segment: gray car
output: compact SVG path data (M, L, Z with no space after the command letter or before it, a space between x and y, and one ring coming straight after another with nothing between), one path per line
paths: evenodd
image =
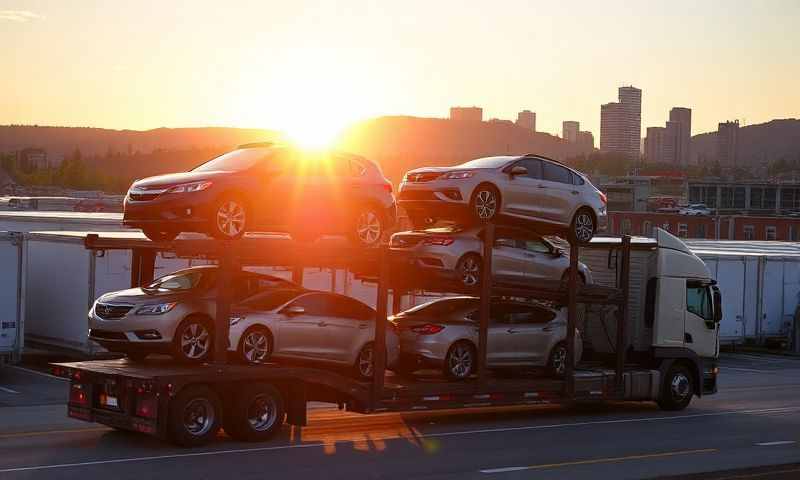
M400 362L397 370L403 374L426 368L440 369L446 377L456 380L466 379L476 371L477 361L479 299L475 297L449 297L423 304L393 316L390 320L400 339ZM548 367L552 374L563 375L566 363L566 308L551 308L548 304L497 300L492 302L487 348L487 366L494 369L513 367ZM582 356L582 342L580 333L576 328L575 343L575 362Z
M165 353L184 361L202 361L208 359L213 347L213 320L216 310L218 268L214 266L196 266L164 276L143 287L107 293L98 298L88 313L89 338L112 352L124 353L134 360L144 359L149 353ZM234 280L236 296L233 300L240 301L268 289L300 289L297 285L284 279L243 270Z
M408 171L399 187L398 204L405 209L415 229L424 226L431 219L469 215L471 219L483 222L500 217L534 222L558 234L566 233L568 238L587 243L596 231L605 229L607 220L607 198L584 175L554 160L536 155L519 156L497 156L476 159L454 167L426 167Z
M418 268L433 272L442 278L459 280L466 287L477 286L481 277L483 244L482 239L484 226L464 227L459 224L421 230L396 233L391 238L390 247L393 251L405 254L408 260ZM495 235L495 244L493 249L492 268L493 275L506 278L525 279L543 279L564 280L569 270L569 258L565 252L549 240L533 233L519 229L497 228ZM585 284L592 283L591 271L580 261L578 267L579 281Z

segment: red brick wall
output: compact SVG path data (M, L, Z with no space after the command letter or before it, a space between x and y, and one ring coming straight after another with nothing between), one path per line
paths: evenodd
M608 233L616 235L622 234L623 224L626 220L630 222L630 229L627 233L634 235L646 235L645 228L646 222L650 222L651 227L661 227L676 235L688 238L697 238L716 239L717 229L715 220L719 220L719 239L729 239L730 226L732 221L734 235L733 240L745 240L745 225L753 227L753 240L766 240L766 227L775 226L776 241L792 241L790 228L795 227L795 242L800 236L800 218L786 217L723 216L721 217L693 216L663 213L645 212L610 212ZM679 229L681 224L686 225L686 230Z

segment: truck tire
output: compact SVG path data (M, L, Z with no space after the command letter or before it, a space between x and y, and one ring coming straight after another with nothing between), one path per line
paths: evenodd
M661 391L657 402L660 408L667 411L679 411L685 409L689 404L695 392L695 388L691 373L685 365L678 363L671 365L662 382Z
M205 445L215 438L220 427L222 414L222 404L217 394L207 386L188 386L179 392L170 404L167 423L169 437L173 443L185 447L192 447Z
M239 395L233 396L231 403L226 410L226 416L224 426L226 433L233 438L240 441L255 442L265 441L272 437L281 427L284 422L286 414L283 397L278 390L270 384L262 383L255 383L243 387Z

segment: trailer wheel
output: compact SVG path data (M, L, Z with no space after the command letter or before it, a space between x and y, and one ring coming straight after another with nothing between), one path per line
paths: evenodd
M216 435L220 427L222 412L222 404L217 394L209 388L204 386L189 386L180 391L170 404L168 419L168 430L170 439L175 443L181 446L188 447L200 446L209 443Z
M682 410L688 406L695 392L695 388L692 376L687 367L677 362L671 366L663 380L660 395L657 402L661 409L669 411L677 411Z
M283 398L278 390L271 385L263 383L256 383L244 387L240 395L236 395L226 412L225 430L228 435L237 440L252 442L266 441L279 430L285 419L285 410Z

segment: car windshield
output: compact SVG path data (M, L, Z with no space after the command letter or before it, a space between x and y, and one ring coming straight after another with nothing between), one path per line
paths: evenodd
M449 314L473 307L477 304L478 299L473 297L458 297L460 298L443 299L430 302L414 307L399 314L401 316L432 316L436 317L449 315Z
M191 271L179 272L161 277L157 279L150 284L142 288L144 291L187 291L196 288L205 279L213 273L197 270Z
M494 157L488 157L475 159L459 165L458 167L469 168L499 168L504 166L517 157L499 156Z
M256 310L267 311L273 310L285 304L304 292L299 289L282 289L280 290L273 290L255 295L243 301L241 304L244 307Z
M247 148L232 151L215 158L193 169L192 171L227 171L231 172L238 171L243 171L251 168L261 161L270 157L274 154L275 150L272 148Z

